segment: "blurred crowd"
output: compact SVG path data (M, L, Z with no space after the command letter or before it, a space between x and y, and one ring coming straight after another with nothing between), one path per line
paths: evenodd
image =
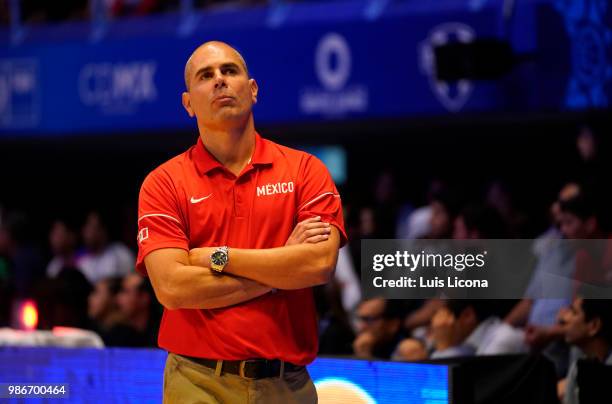
M38 328L44 330L59 326L93 330L100 335L107 346L156 346L157 335L162 309L156 299L149 281L134 272L135 256L131 249L121 242L115 241L116 232L113 228L114 219L102 210L91 210L81 221L67 216L56 218L49 229L48 249L41 248L33 236L34 232L28 216L21 212L7 212L3 215L0 230L0 293L2 297L0 319L0 327L9 325L18 328L20 319L19 304L27 299L33 299L38 309Z
M344 195L346 226L350 244L341 248L334 281L314 289L319 316L320 354L349 355L364 358L416 361L465 356L541 352L555 364L559 381L558 392L570 404L576 389L576 361L584 356L602 363L612 364L612 300L585 299L582 292L564 284L550 284L550 274L566 275L575 268L574 259L552 241L563 239L609 239L610 233L607 173L598 140L588 128L583 128L576 138L575 147L580 160L548 205L548 215L541 218L548 225L533 234L528 223L534 219L513 205L513 194L499 181L492 181L482 193L467 192L451 182L435 178L431 180L422 206L408 201L398 203L394 173L381 170L368 203ZM149 282L134 271L134 242L122 240L117 212L95 209L75 218L71 213L54 218L49 227L46 246L33 236L36 232L28 215L17 210L0 211L0 327L14 325L14 306L20 299L34 298L39 309L39 330L62 326L93 330L100 335L107 346L156 346L156 337L162 311ZM535 261L529 285L521 300L408 300L362 299L360 282L360 241L369 238L436 239L483 239L532 238ZM582 255L584 277L611 282L612 248L611 244L597 255L587 251ZM555 299L543 299L540 291L547 287L558 288Z
M534 264L529 283L521 300L453 300L449 299L407 300L363 299L353 296L355 288L348 285L346 277L336 280L326 287L325 294L339 293L339 297L331 298L321 322L321 353L346 354L368 359L411 361L443 359L469 356L532 353L542 353L554 363L558 379L557 393L564 403L577 403L577 360L585 358L612 366L612 299L585 299L585 291L575 287L571 280L579 279L591 284L612 285L612 245L610 219L610 192L606 166L598 138L585 126L576 137L577 164L566 170L571 173L548 204L547 226L534 234L529 222L533 220L513 204L513 196L500 180L491 182L482 193L465 193L454 184L437 179L431 180L424 206L397 203L394 197L396 188L392 173L384 172L378 177L370 204L354 207L347 201L349 245L342 250L338 270L348 262L359 262L361 240L369 238L428 239L493 239L516 238L533 239ZM590 239L605 240L598 251L588 247L592 244L576 241ZM346 298L349 294L354 305L340 305ZM554 298L544 298L547 289L554 290ZM567 243L554 242L565 238Z

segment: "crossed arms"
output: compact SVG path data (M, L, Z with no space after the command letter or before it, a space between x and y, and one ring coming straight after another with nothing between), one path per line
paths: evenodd
M221 276L209 270L209 258L214 248L208 247L194 249L190 251L174 248L165 248L156 250L145 256L145 263L150 280L160 303L169 309L189 308L208 309L231 306L263 295L274 289L299 289L326 283L332 276L336 263L340 241L339 230L332 225L322 222L318 217L304 220L298 224L284 246L270 249L230 249L230 259Z

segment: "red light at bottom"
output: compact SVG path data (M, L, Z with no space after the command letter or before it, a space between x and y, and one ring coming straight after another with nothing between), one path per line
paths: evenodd
M35 302L31 300L27 300L22 304L20 312L20 318L22 326L24 330L33 330L37 328L38 322L38 311Z

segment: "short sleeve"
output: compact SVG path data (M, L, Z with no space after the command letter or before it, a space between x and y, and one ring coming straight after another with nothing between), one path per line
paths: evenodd
M163 248L179 248L188 250L187 230L174 185L169 176L163 172L153 171L145 180L140 190L138 212L138 255L136 261L136 268L139 273L146 275L146 268L143 259L152 251Z
M342 210L342 204L340 196L328 170L322 162L312 155L308 155L301 170L300 177L301 179L298 196L299 200L297 221L299 222L311 217L320 216L322 220L328 222L338 228L341 240L340 247L344 246L347 241Z

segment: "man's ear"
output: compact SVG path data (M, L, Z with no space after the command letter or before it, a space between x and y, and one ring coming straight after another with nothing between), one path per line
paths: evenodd
M191 106L190 99L190 94L187 92L183 92L182 95L182 104L185 109L190 117L192 118L196 115L195 114Z
M249 79L249 83L252 95L252 100L253 104L256 104L257 102L258 88L257 82L254 80L256 79Z
M602 322L600 318L596 317L594 318L588 322L588 333L589 337L593 337L597 335L600 331L602 326Z

